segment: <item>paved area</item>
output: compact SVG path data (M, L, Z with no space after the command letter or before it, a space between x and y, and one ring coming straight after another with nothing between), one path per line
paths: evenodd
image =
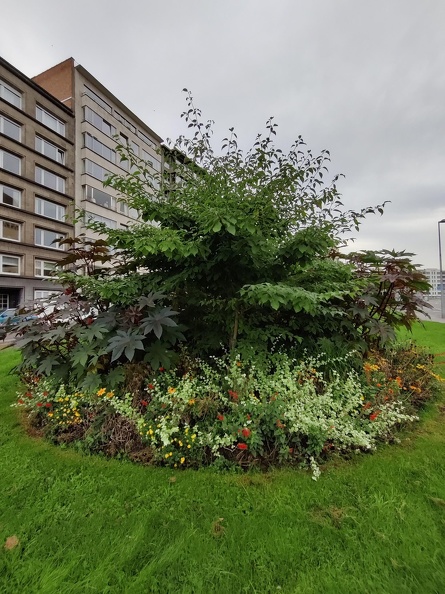
M426 316L419 316L421 320L440 322L445 324L445 318L441 317L441 300L437 298L433 298L429 300L430 305L432 305L432 309L425 310L430 317Z
M9 333L5 339L6 340L2 341L0 339L0 350L7 348L14 345L15 343L15 338L14 334Z

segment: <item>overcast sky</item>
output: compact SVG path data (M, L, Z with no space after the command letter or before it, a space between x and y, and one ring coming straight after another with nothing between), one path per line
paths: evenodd
M125 0L38 0L0 0L1 18L0 55L30 77L72 56L163 138L175 138L184 130L179 116L185 107L183 87L190 89L205 118L216 120L215 139L221 140L231 125L235 127L242 145L249 148L271 114L279 125L277 144L286 151L300 133L313 153L329 148L332 159L330 174L343 173L346 177L338 184L346 207L355 209L391 200L383 217L368 217L352 249L404 249L417 254L414 261L428 267L439 267L437 222L445 217L445 0ZM445 224L441 226L445 245Z

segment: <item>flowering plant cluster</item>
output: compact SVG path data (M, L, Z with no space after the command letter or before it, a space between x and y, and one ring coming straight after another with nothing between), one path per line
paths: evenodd
M19 397L18 405L26 408L32 418L55 433L72 430L80 440L93 431L116 434L118 424L124 437L130 435L132 447L146 452L145 460L174 467L196 467L224 460L244 466L288 463L310 467L314 478L318 478L320 462L331 452L372 451L380 440L393 439L395 430L403 424L417 420L414 403L419 393L431 389L431 383L439 378L431 371L431 362L414 356L406 370L393 365L395 355L374 354L364 363L362 371L353 369L341 374L335 370L325 374L327 361L322 357L307 357L301 361L275 352L265 361L243 360L239 357L214 358L209 361L194 360L187 366L168 371L162 368L147 377L143 393L111 391L104 387L90 393L80 393L46 379L33 378L28 384L26 392ZM346 367L351 355L336 362Z

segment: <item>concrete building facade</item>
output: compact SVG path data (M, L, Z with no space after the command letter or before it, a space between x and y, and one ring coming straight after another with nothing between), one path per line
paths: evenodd
M54 291L54 285L47 280L57 262L64 257L64 248L56 240L73 234L73 218L75 194L75 124L73 111L6 61L0 58L0 310L18 305L45 296Z
M435 268L427 268L422 270L422 273L426 276L429 283L430 283L431 287L427 295L429 297L440 297L442 293L442 288L444 287L445 279L445 271L442 272L442 280L440 277L440 270Z
M80 65L76 65L72 57L65 61L34 77L33 80L75 112L75 143L76 147L75 180L76 205L85 211L85 219L76 224L75 234L85 233L88 238L94 239L95 233L85 229L84 224L89 220L101 222L111 228L125 228L138 218L138 213L121 200L115 190L103 187L103 182L110 173L123 174L129 170L128 161L121 160L115 149L117 144L128 145L136 155L147 163L154 173L160 173L162 168L161 149L161 138L132 112L84 68Z

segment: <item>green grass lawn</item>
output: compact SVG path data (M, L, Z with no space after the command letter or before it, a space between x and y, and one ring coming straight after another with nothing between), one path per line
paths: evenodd
M16 379L7 372L19 358L17 352L9 349L0 352L0 592L5 594L166 593L333 593L338 594L385 593L445 593L445 449L444 414L441 402L431 403L413 432L402 436L401 445L383 446L375 455L358 455L349 461L333 460L324 470L318 482L313 481L309 472L284 470L261 474L219 474L212 470L173 472L167 469L136 466L129 462L84 456L26 435L16 409L10 407L15 395ZM429 322L415 328L415 338L438 353L445 353L445 324ZM10 536L16 536L20 544L9 550L2 546ZM443 356L437 365L443 376Z

